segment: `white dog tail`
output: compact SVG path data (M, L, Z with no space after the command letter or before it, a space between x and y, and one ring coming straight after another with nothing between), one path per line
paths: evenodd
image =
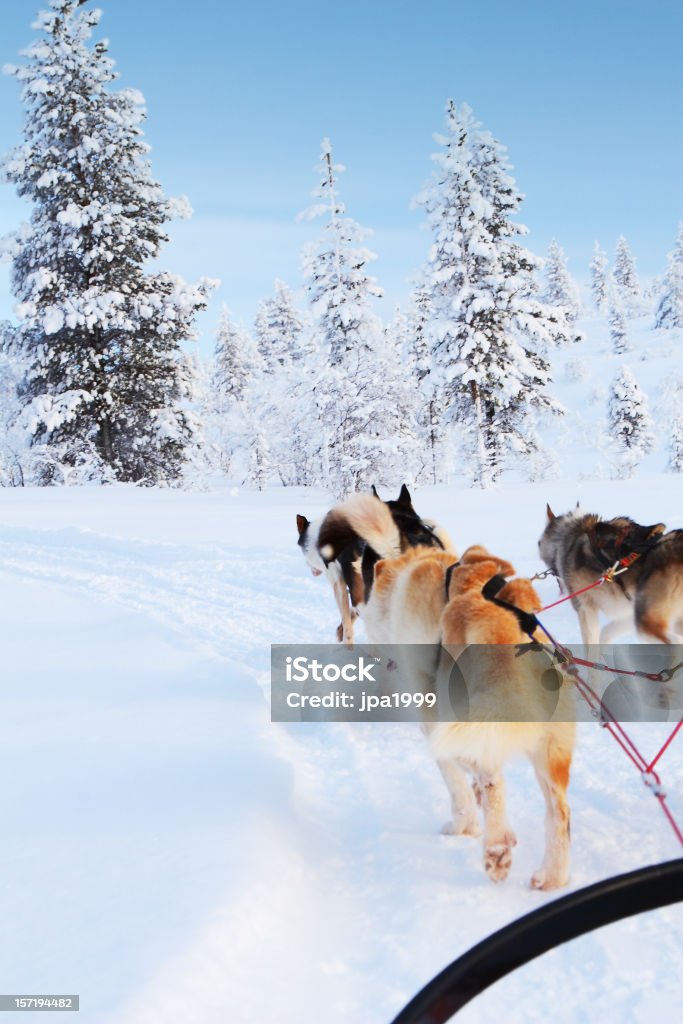
M372 495L364 494L355 494L338 506L336 511L345 518L353 530L383 559L398 557L401 553L401 540L399 531L394 521L390 510L384 502Z

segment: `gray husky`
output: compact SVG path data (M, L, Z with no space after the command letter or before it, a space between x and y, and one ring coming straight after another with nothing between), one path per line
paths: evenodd
M584 644L612 644L616 638L635 629L647 640L669 644L683 642L683 529L665 533L664 523L643 526L626 517L619 517L606 521L595 515L582 513L579 509L557 517L548 506L546 527L539 541L540 557L558 578L566 592L572 593L594 582L619 560L633 554L638 556L624 573L572 600L578 615ZM599 627L600 611L609 620L601 631Z

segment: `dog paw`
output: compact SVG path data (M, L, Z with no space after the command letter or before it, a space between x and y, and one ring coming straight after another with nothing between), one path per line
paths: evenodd
M447 821L440 830L443 835L465 836L478 837L481 833L481 828L477 820L458 816L458 818Z
M552 872L542 868L535 872L532 876L530 884L532 888L544 891L551 890L565 886L568 881L568 876L556 872Z
M500 842L486 846L484 853L484 867L491 880L496 882L505 880L509 873L512 862L512 847L515 843Z

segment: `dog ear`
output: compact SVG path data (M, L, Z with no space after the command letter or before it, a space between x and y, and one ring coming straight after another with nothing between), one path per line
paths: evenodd
M531 582L527 579L522 578L513 580L507 583L501 590L498 596L504 600L516 605L526 612L536 612L541 610L542 606L539 596L536 592Z
M310 524L308 519L305 516L297 514L296 519L298 532L300 537L305 533L307 529Z
M659 523L652 526L646 528L648 532L648 539L655 536L660 536L664 533L666 529L666 525L662 523Z
M411 497L406 484L403 484L397 501L398 504L406 506L412 508L412 502Z
M510 577L515 575L515 569L513 565L509 562L501 559L497 559L498 569L498 574L504 577Z
M554 521L557 517L553 512L549 504L546 504L546 512L547 518L549 523Z
M470 545L464 552L461 557L461 562L464 564L472 564L483 561L490 560L492 557L490 553L483 545Z
M372 485L371 486L371 491L373 496L379 500L381 500L374 484Z
M386 560L380 560L374 564L374 581L376 582L380 578L384 571L386 567Z

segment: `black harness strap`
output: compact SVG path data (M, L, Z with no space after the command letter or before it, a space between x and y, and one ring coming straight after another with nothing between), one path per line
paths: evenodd
M639 542L634 539L632 531L623 531L617 538L611 553L599 546L594 535L591 540L591 546L596 556L601 562L605 568L610 568L617 560L622 563L633 555L637 556L632 561L646 554L661 541L663 533L654 531L644 540ZM627 556L622 557L621 553L626 548L628 552Z
M482 588L482 595L491 602L513 613L517 619L522 631L532 638L540 623L534 614L526 611L504 600L498 598L497 595L508 582L502 575L494 575Z

